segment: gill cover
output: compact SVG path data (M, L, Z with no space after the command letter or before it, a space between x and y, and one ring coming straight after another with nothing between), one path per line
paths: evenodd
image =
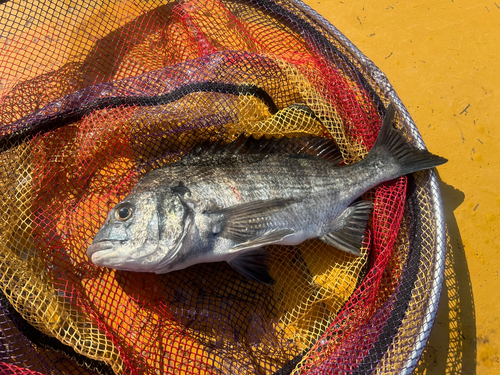
M172 192L148 192L132 193L110 211L106 221L95 237L92 244L86 252L96 265L122 270L152 272L161 273L178 252L182 245L182 241L186 233L185 228L190 226L191 221L190 208L184 203L179 195Z
M174 258L178 255L183 246L186 236L190 231L193 220L193 211L185 202L181 196L174 189L172 191L159 196L160 203L158 207L159 233L159 252L165 256L161 259L152 271L158 273L162 273L166 272L170 269L169 265Z

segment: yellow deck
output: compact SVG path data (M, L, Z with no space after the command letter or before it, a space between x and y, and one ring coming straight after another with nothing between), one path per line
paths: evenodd
M428 345L416 374L500 374L500 261L499 257L500 243L500 71L500 2L480 0L414 1L352 0L306 0L305 2L327 19L343 33L386 74L416 123L428 148L433 152L450 159L447 164L438 168L451 247L447 260L445 285L437 319Z

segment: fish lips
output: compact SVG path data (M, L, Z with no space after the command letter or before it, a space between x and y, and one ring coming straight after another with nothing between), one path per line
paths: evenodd
M94 264L101 266L99 260L103 255L111 253L107 249L113 251L120 242L121 241L106 240L102 240L97 242L93 242L87 249L87 254Z

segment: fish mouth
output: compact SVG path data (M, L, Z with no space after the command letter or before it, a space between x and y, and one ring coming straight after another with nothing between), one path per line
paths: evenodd
M97 254L95 254L101 252L115 248L116 241L106 240L102 240L104 241L95 242L90 245L87 250L87 254L90 259L94 262Z

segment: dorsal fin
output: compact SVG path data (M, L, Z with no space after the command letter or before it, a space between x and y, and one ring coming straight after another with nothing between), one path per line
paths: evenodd
M224 145L223 141L214 142L206 141L193 149L184 158L200 157L219 154L226 154L231 155L240 154L287 154L317 157L331 162L337 165L343 161L340 151L332 139L312 136L292 138L264 138L256 139L253 137L246 137L243 133L232 142Z

